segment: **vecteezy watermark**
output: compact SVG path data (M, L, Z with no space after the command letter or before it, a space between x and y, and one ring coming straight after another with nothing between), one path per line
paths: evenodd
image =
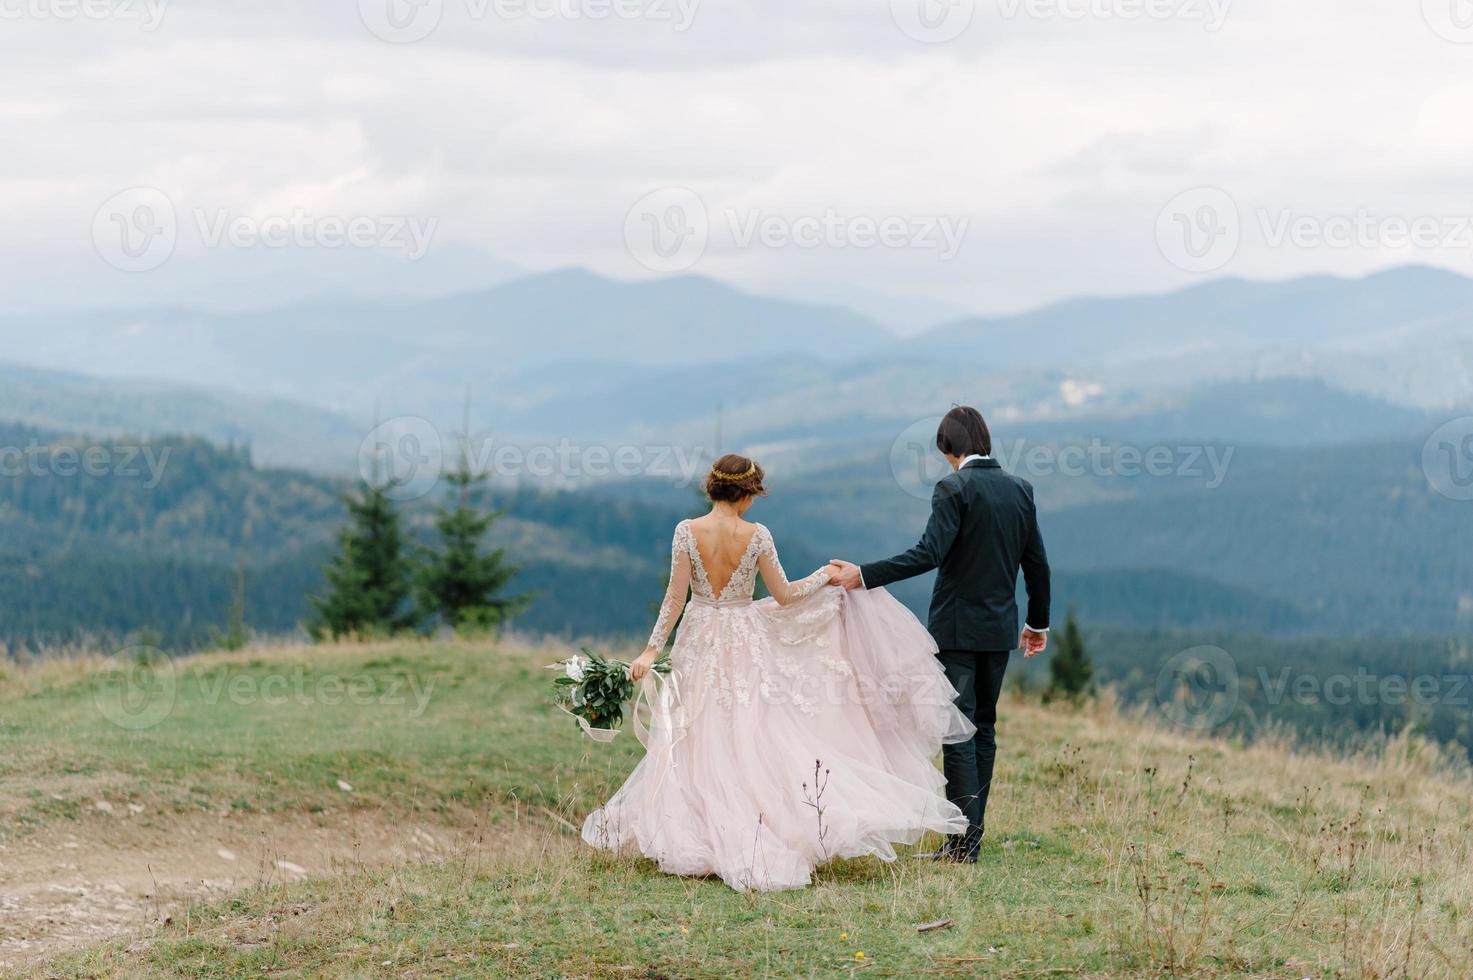
M914 40L929 44L945 43L960 37L972 23L975 13L975 0L890 0L890 11L892 20L901 31Z
M1030 479L1095 477L1100 478L1174 478L1202 480L1205 489L1214 490L1224 485L1237 447L1199 444L1157 444L1151 445L1111 444L1097 437L1084 444L1030 444L1025 438L995 441L992 455L1007 472ZM931 499L938 482L952 469L936 447L935 438L941 416L921 420L906 428L891 445L890 466L898 486L917 499Z
M1004 20L1019 19L1077 21L1095 20L1100 21L1177 21L1201 23L1208 32L1220 31L1227 19L1234 0L999 0L999 8Z
M1440 37L1451 42L1461 44L1473 44L1473 0L1422 0L1421 6L1423 18L1432 30Z
M404 214L350 215L311 212L301 207L282 214L241 214L226 208L195 208L186 213L193 220L183 225L184 230L193 230L203 248L339 248L374 249L401 254L412 262L426 255L439 225L439 218ZM126 272L145 272L162 266L174 253L182 230L179 213L170 197L155 187L133 187L108 198L93 216L92 238L97 251L109 265Z
M769 249L872 249L933 251L941 262L956 258L964 243L971 219L960 215L845 212L833 207L806 213L774 213L758 208L728 208L717 211L715 222L703 199L689 188L669 187L650 192L635 203L624 217L624 237L627 250L637 262L654 272L669 273L690 269L702 258L715 233L721 246L730 250Z
M95 22L111 21L138 24L142 31L155 32L162 24L169 0L0 0L0 21L45 21L68 22L84 21Z
M1172 724L1195 731L1209 731L1228 721L1238 705L1240 694L1240 679L1236 661L1226 650L1212 646L1198 646L1181 652L1168 659L1158 673L1155 690L1156 705Z
M173 712L178 696L178 673L172 658L153 647L135 646L120 651L107 659L92 675L94 703L102 716L119 728L137 731L153 728L165 720Z
M1415 215L1380 214L1364 208L1346 214L1317 214L1288 208L1264 209L1257 211L1259 227L1265 242L1270 248L1397 249L1413 248L1473 250L1473 214L1460 216L1419 214Z
M182 690L189 690L191 703L210 709L225 705L267 708L295 707L308 708L341 706L409 708L408 718L420 718L429 707L436 685L435 679L410 673L341 675L297 665L263 673L238 671L224 665L182 663L151 647L132 647L112 656L93 675L94 704L105 718L118 727L134 731L152 729L174 714Z
M451 0L464 18L474 22L493 20L504 22L524 21L640 21L669 26L676 33L688 32L694 21L700 0ZM359 16L364 26L376 37L389 43L406 44L425 40L438 29L445 15L446 0L358 0Z
M626 215L624 223L624 241L631 256L642 265L655 272L668 274L692 268L705 252L710 237L710 219L703 200L691 189L679 187L667 187L651 192L635 202Z
M85 477L141 480L144 487L150 490L157 488L163 480L174 447L146 445L77 445L61 443L45 443L32 438L26 445L0 445L0 477Z
M148 187L133 187L115 194L99 207L93 218L92 240L99 254L109 265L126 272L144 272L160 267L173 253L178 235L178 220L172 201L159 189Z
M1180 193L1157 215L1156 240L1162 254L1170 263L1190 272L1212 272L1222 269L1236 257L1247 231L1255 231L1262 246L1275 250L1288 248L1311 249L1398 251L1408 249L1473 251L1473 214L1392 213L1360 208L1340 213L1312 211L1293 207L1259 207L1248 212L1249 222L1231 194L1216 187L1199 187Z
M1465 416L1448 422L1438 428L1424 444L1422 456L1423 471L1434 491L1455 501L1473 501L1473 416Z
M1341 707L1352 705L1429 706L1467 707L1473 704L1473 675L1456 673L1408 675L1404 674L1374 674L1361 668L1350 674L1334 673L1323 677L1306 673L1296 673L1288 666L1272 672L1261 666L1257 671L1258 683L1267 704L1276 707L1288 702L1301 706L1327 705Z
M1163 256L1174 265L1191 272L1203 273L1221 269L1233 259L1241 243L1241 218L1236 202L1225 190L1213 187L1200 187L1183 192L1168 202L1158 215L1156 223L1156 241Z
M379 424L362 441L358 455L360 477L371 485L384 487L392 500L415 500L434 492L446 468L463 450L470 472L495 480L569 484L584 480L651 478L671 481L676 487L691 487L706 470L711 454L699 448L664 444L621 445L579 444L568 438L546 443L525 444L498 440L492 436L475 436L461 442L455 454L447 453L444 440L435 424L419 416L402 416Z

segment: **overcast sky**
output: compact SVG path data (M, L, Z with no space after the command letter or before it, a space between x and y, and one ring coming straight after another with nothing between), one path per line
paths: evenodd
M1318 270L1350 275L1416 260L1472 272L1473 8L1466 0L1010 0L592 0L179 0L0 0L0 249L6 260L0 285L19 294L44 282L59 301L118 282L170 284L157 270L123 271L100 235L148 232L134 187L160 192L176 228L167 261L225 270L243 254L278 250L271 219L294 215L294 248L382 253L427 264L473 247L527 271L579 264L622 279L691 271L757 290L829 297L881 293L986 313L1080 294L1155 291L1224 274L1276 279ZM344 246L337 226L357 221L361 238Z

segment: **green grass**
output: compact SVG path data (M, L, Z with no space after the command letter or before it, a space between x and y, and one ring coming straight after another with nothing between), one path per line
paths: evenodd
M318 810L346 805L340 779L353 786L352 804L442 811L519 797L529 804L554 805L567 793L560 781L583 774L567 763L585 749L542 703L543 673L525 656L510 662L468 645L359 650L340 646L181 662L172 670L157 668L147 686L136 679L129 696L139 703L131 715L115 711L125 679L100 662L42 670L25 685L0 683L0 779L39 790L28 799L0 798L0 818L77 815L98 799L139 803L167 811L235 809L257 812ZM142 726L171 703L172 709L154 725Z
M225 901L186 910L149 938L61 955L46 967L49 975L222 977L274 975L714 977L864 974L879 976L1042 976L1074 971L1097 976L1467 976L1473 965L1473 794L1434 748L1407 738L1352 759L1189 739L1118 714L1107 704L1072 712L1015 700L1005 705L990 834L977 869L867 860L831 865L806 892L739 895L718 882L667 878L645 861L593 854L567 829L616 787L639 753L632 739L595 747L548 704L549 675L538 668L562 652L450 644L292 650L206 660L207 672L181 679L176 709L153 729L123 732L102 716L90 678L61 668L0 680L0 773L7 787L72 786L66 793L5 794L2 834L18 837L57 823L87 826L92 800L139 801L168 815L240 806L264 813L335 812L351 807L434 814L467 830L454 857L436 864L371 867L302 883L261 885ZM428 705L259 703L209 698L221 674L245 689L300 667L308 681L335 676L383 691L393 677L433 683ZM952 928L920 934L917 924L952 919Z

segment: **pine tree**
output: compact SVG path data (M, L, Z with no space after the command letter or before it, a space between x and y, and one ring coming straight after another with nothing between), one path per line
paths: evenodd
M237 651L243 649L250 641L250 630L246 620L246 582L244 565L237 566L230 607L227 612L227 620L224 630L213 626L210 631L211 646L216 649L228 651Z
M485 475L472 470L468 449L463 447L458 467L446 476L453 505L437 507L435 523L440 539L438 551L428 551L418 581L419 604L426 619L435 615L457 632L493 632L528 604L530 595L501 595L520 568L507 562L503 549L482 550L484 539L501 513L483 507Z
M373 484L364 481L357 495L346 497L350 523L339 534L339 550L324 571L330 591L326 597L311 597L319 619L308 629L316 639L354 634L378 635L400 633L415 624L409 608L413 575L404 552L404 541L399 518L390 495L394 483Z
M1043 696L1044 701L1067 700L1076 703L1093 693L1093 669L1073 609L1068 613L1064 630L1056 651L1050 662L1050 682Z

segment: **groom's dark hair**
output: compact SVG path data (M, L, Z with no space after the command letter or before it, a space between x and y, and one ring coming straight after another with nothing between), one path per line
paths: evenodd
M991 455L992 449L991 435L984 419L977 409L967 406L955 406L943 418L937 431L936 445L943 454L964 458L974 454Z

